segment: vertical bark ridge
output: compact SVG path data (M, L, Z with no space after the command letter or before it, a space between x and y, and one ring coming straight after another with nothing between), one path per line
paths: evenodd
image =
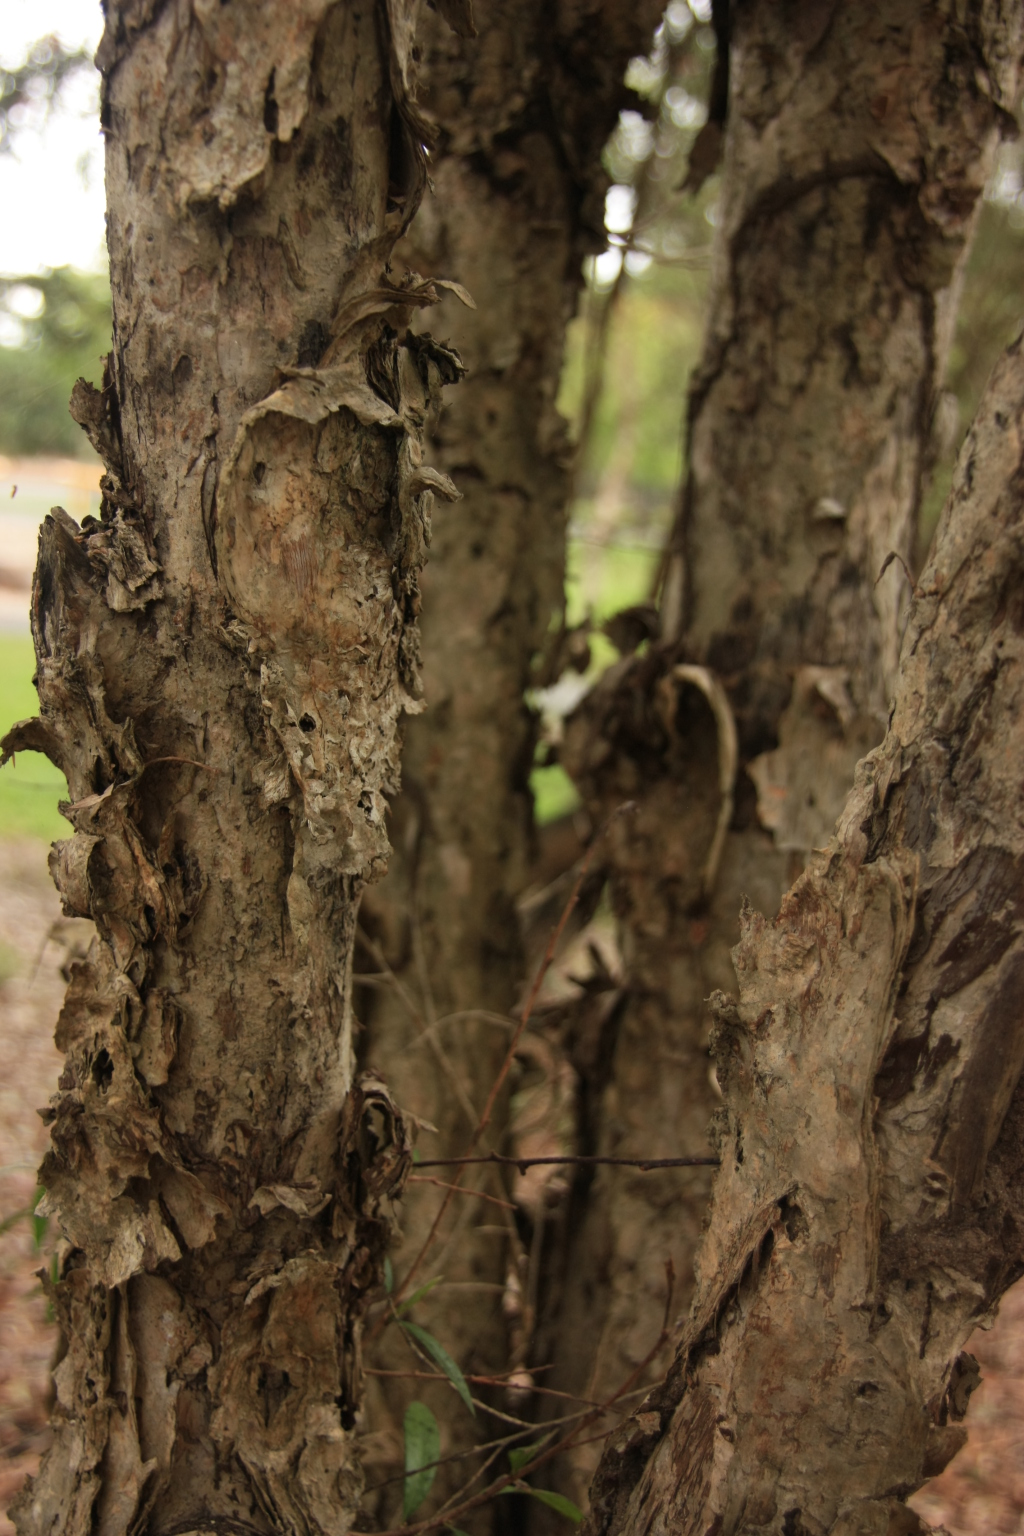
M659 0L628 7L602 0L555 6L487 1L475 6L476 38L456 40L437 25L425 37L424 101L440 128L433 186L400 250L416 270L458 278L477 301L472 312L449 300L423 324L456 344L470 372L466 384L452 396L432 436L431 456L458 484L464 499L437 517L421 618L427 712L405 727L402 794L391 811L395 852L388 874L363 903L363 922L372 941L360 965L378 973L384 960L395 977L367 995L364 1060L385 1068L399 1100L438 1130L421 1139L425 1155L459 1155L464 1149L507 1048L506 1020L524 984L515 898L528 882L533 833L528 782L537 730L523 697L548 632L561 615L571 448L555 405L567 324L577 303L584 254L604 247L602 149L629 94L622 81L630 57L646 49L661 9ZM432 1292L421 1317L466 1371L503 1369L509 1362L508 1322L499 1303L510 1254L500 1229L509 1217L482 1201L458 1199L421 1281L436 1271L448 1284ZM418 1183L403 1207L403 1239L393 1256L397 1280L423 1243L444 1191ZM417 1385L417 1394L433 1404L455 1448L476 1429L448 1391ZM384 1384L374 1418L400 1424L409 1384ZM380 1363L403 1370L413 1363L401 1339L384 1336ZM493 1171L466 1180L500 1195ZM441 1468L435 1490L448 1487L448 1469ZM464 1481L465 1466L456 1462L451 1479Z
M717 1130L721 1157L690 1323L669 1375L610 1444L595 1483L590 1532L774 1532L866 1536L926 1529L902 1501L950 1460L966 1437L960 1423L979 1373L961 1346L1024 1268L1020 1205L1024 1175L1024 1028L1019 1000L1024 948L1020 895L1024 834L1018 778L1024 674L1020 594L1024 568L1024 349L1019 339L1000 360L965 444L930 559L914 593L891 724L883 743L864 760L830 845L815 854L772 923L747 906L736 951L739 1000L717 994L714 1051L725 1099Z
M67 1351L56 1371L55 1444L12 1512L24 1536L220 1528L307 1536L348 1529L362 1484L352 1430L361 1399L360 1320L379 1270L410 1157L404 1125L383 1082L352 1069L352 954L359 894L387 860L383 797L398 790L397 717L420 706L415 615L433 493L455 494L448 479L421 462L422 425L440 382L436 362L403 344L409 315L439 291L385 272L425 184L424 125L410 96L414 6L361 3L175 0L166 5L109 4L101 52L114 336L102 391L79 383L71 407L105 460L102 515L79 527L58 508L43 523L32 604L41 718L13 729L3 748L42 747L67 775L73 837L55 845L50 865L67 911L94 918L97 939L73 975L56 1033L66 1064L48 1114L54 1139L40 1176L69 1244L53 1297Z
M630 975L603 1098L596 1150L636 1156L700 1152L718 1093L707 1072L708 992L733 985L730 955L742 896L770 914L811 850L827 841L861 755L882 738L909 590L905 571L929 448L931 415L953 324L963 262L1000 128L1013 98L1020 44L1018 20L974 5L956 13L910 1L895 6L738 4L731 23L730 101L705 352L689 395L687 475L659 589L663 641L609 672L569 723L562 758L596 819L626 797L639 801L638 815L614 829L609 872ZM663 1257L673 1254L686 1300L692 1291L692 1254L709 1186L700 1177L604 1175L593 1181L566 1256L567 1286L559 1314L575 1320L557 1385L601 1398L629 1373L659 1331ZM731 800L720 782L721 732L709 700L712 683L723 690L734 720L739 755ZM710 880L707 875L722 814L730 823ZM589 1465L582 1455L571 1488L582 1494ZM605 1340L596 1368L585 1344Z

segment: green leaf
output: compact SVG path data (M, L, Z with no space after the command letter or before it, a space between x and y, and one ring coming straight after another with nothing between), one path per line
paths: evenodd
M57 1253L55 1251L51 1258L50 1273L51 1284L55 1287L60 1281L60 1271ZM52 1301L48 1296L46 1306L46 1322L51 1323L56 1322L56 1316Z
M436 1276L415 1290L406 1300L396 1306L396 1316L402 1317L420 1300L428 1294L437 1286L443 1282L444 1276Z
M440 1448L440 1435L436 1419L430 1409L419 1401L409 1405L404 1418L405 1479L403 1493L403 1518L407 1520L413 1515L427 1497L434 1481Z
M467 1382L460 1368L434 1336L418 1325L403 1320L400 1325L432 1358L452 1383L470 1412L475 1416L475 1411Z
M529 1462L544 1448L545 1439L529 1446L510 1449L508 1455L510 1466L513 1473L518 1474L521 1468Z
M583 1519L582 1511L568 1498L555 1492L530 1487L522 1489L575 1524L579 1524Z
M36 1253L40 1250L48 1228L48 1218L44 1216L37 1216L36 1210L45 1193L40 1186L36 1191L32 1201L32 1217L33 1243Z
M390 1258L385 1256L383 1265L384 1285L386 1294L390 1295L393 1290L394 1279L393 1268Z

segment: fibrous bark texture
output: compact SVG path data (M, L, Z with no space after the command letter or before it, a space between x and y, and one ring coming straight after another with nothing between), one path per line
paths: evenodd
M924 1529L901 1501L949 1460L966 1436L958 1424L978 1371L960 1346L1024 1268L1024 1088L1022 875L1024 827L1017 765L1024 745L1024 352L1019 341L998 365L964 449L931 557L915 592L889 734L862 764L834 837L789 892L774 923L746 907L737 950L738 1002L717 995L714 1052L726 1102L718 1124L721 1156L691 1322L670 1374L607 1450L595 1488L590 1530L606 1532L775 1532L867 1536Z
M566 327L581 287L583 256L604 245L602 148L629 94L622 81L629 58L647 48L662 7L659 0L542 4L535 0L486 0L475 7L476 38L457 38L437 24L424 37L422 101L439 126L432 187L400 251L415 270L457 278L477 301L472 311L450 300L424 323L453 340L469 369L465 386L452 394L432 438L431 456L458 484L464 499L435 518L430 575L423 583L422 648L427 712L405 728L402 794L391 812L395 853L388 874L364 902L363 923L372 942L360 964L379 973L366 1003L366 1060L384 1069L399 1101L437 1129L420 1143L426 1156L462 1154L508 1045L507 1019L524 984L515 899L528 882L533 817L527 781L537 732L523 698L544 639L561 618L571 451L556 404ZM503 1316L499 1295L510 1261L517 1282L515 1230L491 1204L460 1197L417 1280L444 1274L423 1317L466 1371L496 1370L523 1358L530 1318ZM444 1195L435 1185L416 1184L402 1209L403 1242L393 1255L399 1281L419 1250ZM409 1389L401 1383L383 1396L398 1423ZM409 1352L398 1338L385 1363L408 1368ZM493 1172L466 1181L502 1195ZM435 1407L452 1421L451 1396L437 1389Z
M409 97L413 11L403 4L189 0L112 4L101 51L115 341L102 392L80 383L71 406L106 462L102 517L79 527L59 508L44 522L32 606L42 719L14 728L3 749L42 748L67 774L73 837L56 845L50 863L67 911L93 918L97 940L72 979L56 1034L67 1061L50 1110L53 1144L40 1176L69 1244L53 1297L67 1350L56 1372L55 1444L12 1516L24 1535L210 1530L315 1534L348 1529L361 1481L351 1431L360 1400L359 1321L379 1266L410 1155L403 1125L382 1082L353 1074L351 972L358 894L385 864L384 796L397 788L396 720L418 702L415 609L434 490L452 494L446 478L421 463L420 438L430 396L454 363L423 344L400 345L412 307L438 298L432 286L385 276L386 263L422 192L424 128Z
M638 801L638 815L618 821L609 836L612 895L622 928L629 985L612 1030L614 1058L595 1079L595 1150L638 1157L706 1152L705 1127L717 1099L707 1065L708 992L733 985L729 953L743 894L770 915L811 849L826 842L862 754L880 740L895 676L916 510L928 457L932 413L954 317L961 267L1004 113L1013 100L1021 45L1019 12L982 6L775 4L749 0L732 8L728 119L707 343L689 398L688 471L660 592L663 642L609 672L569 725L562 757L596 820L627 798ZM592 1376L580 1375L584 1347L574 1339L557 1385L603 1398L643 1356L660 1328L664 1257L673 1255L686 1298L708 1183L695 1174L608 1174L596 1178L567 1261L569 1302L562 1307L579 1340L603 1340Z

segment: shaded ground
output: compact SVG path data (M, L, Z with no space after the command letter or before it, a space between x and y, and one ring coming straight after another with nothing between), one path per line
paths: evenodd
M60 1068L51 1036L65 986L61 971L88 940L90 924L63 919L46 867L46 844L35 840L0 844L0 1223L30 1205L36 1186L34 1171L44 1149L46 1132L35 1110L46 1103ZM925 1519L957 1536L1024 1536L1024 1281L1005 1300L995 1329L975 1335L968 1346L982 1364L983 1383L973 1397L968 1419L969 1443L943 1476L927 1486L913 1502ZM4 1510L27 1474L34 1471L46 1442L48 1368L55 1342L37 1272L51 1263L56 1240L50 1223L37 1246L32 1220L25 1216L0 1233L0 1510ZM13 1536L13 1525L0 1513L0 1536Z
M45 1147L46 1131L35 1110L49 1099L61 1061L51 1039L65 984L60 970L88 936L91 924L64 919L46 867L46 844L34 840L0 845L0 1224L30 1206L36 1187L35 1169ZM37 1272L51 1263L55 1245L52 1224L39 1223L39 1245L31 1218L16 1219L0 1237L0 1510L4 1510L27 1473L34 1470L45 1443L49 1362L55 1338ZM0 1514L0 1536L13 1532L13 1526Z
M915 1508L932 1525L945 1525L953 1536L1020 1536L1024 1531L1024 1281L1019 1282L1004 1298L996 1325L989 1333L977 1331L966 1347L979 1360L983 1381L971 1400L967 1423L970 1441L942 1476L926 1486L913 1500Z

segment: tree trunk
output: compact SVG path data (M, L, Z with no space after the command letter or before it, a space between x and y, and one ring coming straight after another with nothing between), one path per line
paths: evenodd
M358 895L385 866L384 796L397 789L397 717L417 705L417 592L434 488L451 495L449 481L420 462L420 429L445 360L402 340L411 308L438 298L430 285L396 285L383 271L424 187L423 128L409 97L412 6L306 0L282 7L254 0L137 5L110 2L101 51L115 341L102 393L80 383L72 407L106 462L102 519L78 527L59 508L44 522L32 606L42 720L16 726L3 747L44 749L68 776L73 837L55 846L51 866L67 912L92 916L98 932L88 960L75 968L57 1030L66 1063L50 1112L53 1144L40 1176L69 1244L53 1296L66 1351L56 1373L55 1444L12 1515L24 1535L208 1530L314 1534L348 1529L362 1486L352 1430L361 1395L360 1325L410 1158L403 1125L383 1084L353 1075L351 973Z
M441 130L432 187L400 251L414 269L460 280L477 301L473 311L449 301L426 323L450 335L470 370L466 385L454 394L433 434L432 456L456 480L464 498L436 518L429 575L423 584L422 645L427 712L405 728L402 794L392 809L393 856L387 877L368 894L361 919L370 939L359 963L376 976L365 1002L365 1060L385 1072L398 1101L438 1130L420 1138L425 1157L462 1154L508 1047L507 1020L524 984L515 899L528 883L533 834L529 787L537 725L523 701L537 656L561 618L571 449L555 406L566 330L582 283L582 258L604 244L602 148L629 94L622 81L630 57L648 47L662 1L589 0L584 6L489 2L476 6L477 37L458 40L436 24L425 33L424 101ZM421 1318L467 1372L491 1372L522 1363L530 1329L530 1316L503 1317L500 1291L522 1248L510 1214L479 1198L458 1197L415 1283L444 1274ZM435 1185L417 1183L403 1204L403 1238L393 1257L399 1284L424 1243L445 1193ZM444 1416L453 1451L475 1429L446 1388L416 1390ZM400 1423L410 1384L387 1382L372 1398L375 1430ZM417 1368L395 1329L374 1358L387 1369ZM493 1170L466 1179L466 1186L508 1198ZM374 1452L394 1459L395 1433ZM464 1481L464 1464L454 1463L453 1480Z
M608 1448L599 1474L589 1530L606 1532L775 1532L863 1536L925 1529L901 1501L944 1466L967 1437L960 1425L978 1367L959 1350L973 1328L992 1318L1001 1292L1024 1271L1024 1087L1022 878L1024 834L1018 767L1024 744L1024 349L1018 340L998 365L964 449L929 563L915 591L891 725L883 744L863 762L834 837L790 891L774 924L746 907L735 957L740 1001L716 995L715 1057L725 1097L718 1138L721 1156L692 1317L670 1374Z
M688 406L688 472L661 586L662 643L612 669L569 724L563 758L596 821L627 798L639 802L636 816L618 820L608 838L612 890L628 966L628 989L612 1021L610 1063L591 1085L596 1130L589 1150L635 1157L707 1152L706 1127L718 1096L707 1063L709 991L734 986L730 956L742 896L771 915L811 849L826 842L863 753L881 739L895 675L917 507L928 462L932 410L950 339L964 257L1002 118L1014 98L1019 23L971 5L964 16L918 3L781 7L749 0L732 12L729 109L707 343ZM685 1301L709 1183L694 1172L647 1174L608 1169L585 1194L565 1262L564 1341L556 1385L602 1399L621 1383L657 1338L664 1301L664 1258L673 1256ZM590 1464L581 1452L570 1488L581 1494Z

